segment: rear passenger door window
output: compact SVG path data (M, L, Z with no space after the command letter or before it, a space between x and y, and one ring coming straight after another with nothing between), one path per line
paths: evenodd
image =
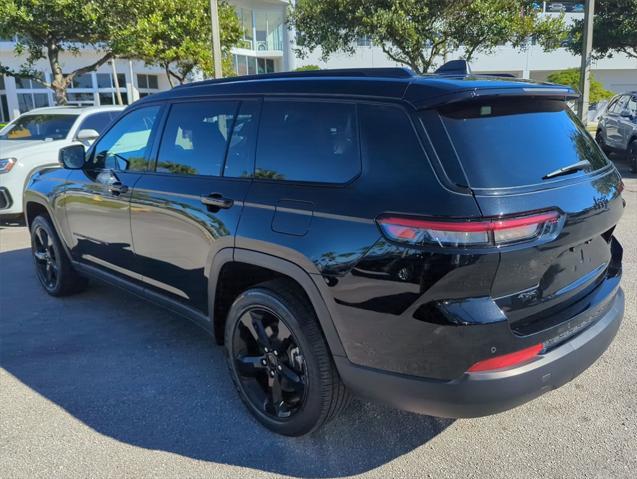
M260 179L326 183L347 183L359 174L361 166L357 137L356 108L354 103L325 101L267 100L263 103L257 147L257 155L255 178Z
M169 112L159 149L156 167L156 172L184 175L211 176L220 176L238 105L236 101L206 101L173 104Z

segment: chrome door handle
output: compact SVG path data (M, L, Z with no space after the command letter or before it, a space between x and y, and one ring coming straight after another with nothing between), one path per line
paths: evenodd
M216 208L220 208L227 209L232 207L234 203L233 199L225 198L219 194L212 194L208 196L201 196L201 201L204 205Z

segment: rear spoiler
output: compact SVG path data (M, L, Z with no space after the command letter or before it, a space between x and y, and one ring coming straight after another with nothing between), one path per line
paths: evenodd
M580 96L578 92L568 87L554 86L534 86L531 84L517 87L497 88L476 88L458 91L448 94L426 99L413 105L418 109L425 109L434 108L443 105L487 98L518 97L536 98L555 99L565 101L577 99Z

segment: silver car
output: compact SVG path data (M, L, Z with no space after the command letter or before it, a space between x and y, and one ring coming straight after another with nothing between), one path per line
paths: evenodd
M629 162L632 172L637 172L637 91L620 94L612 98L605 112L599 120L596 136L596 140L606 153L615 152L625 155Z

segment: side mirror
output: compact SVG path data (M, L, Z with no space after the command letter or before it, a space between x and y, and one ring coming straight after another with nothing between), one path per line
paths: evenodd
M60 149L58 159L59 163L66 169L82 169L85 163L85 157L86 153L83 145L71 145Z
M629 118L633 117L632 116L632 113L627 109L620 111L620 117Z
M78 132L76 136L77 140L82 141L92 141L99 137L99 132L93 129L83 129Z

